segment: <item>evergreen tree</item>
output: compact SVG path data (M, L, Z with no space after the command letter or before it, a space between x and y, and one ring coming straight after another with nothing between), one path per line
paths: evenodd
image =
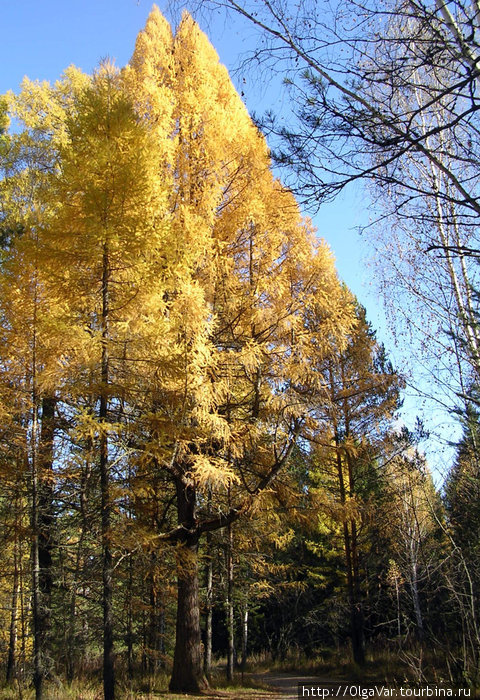
M378 479L375 467L394 413L398 407L401 382L387 358L383 347L377 343L374 333L366 320L364 309L357 306L357 324L349 336L347 347L323 365L324 387L315 408L324 418L324 429L310 436L315 450L313 460L312 477L321 511L320 522L327 515L327 521L322 527L330 525L331 535L342 540L350 621L350 634L354 661L362 665L365 660L364 645L365 641L362 583L362 547L365 540L364 534L373 490Z

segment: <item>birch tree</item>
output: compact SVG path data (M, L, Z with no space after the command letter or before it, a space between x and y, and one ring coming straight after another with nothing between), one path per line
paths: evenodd
M258 45L249 58L250 64L285 80L292 109L285 115L270 114L261 120L272 142L277 161L287 167L292 187L315 208L354 181L364 182L373 201L372 218L378 224L365 230L372 235L379 289L392 313L393 330L415 349L417 362L410 361L414 385L421 384L422 366L426 367L423 390L452 412L474 400L468 386L478 374L478 332L474 317L476 303L470 290L477 285L478 230L475 222L480 212L478 156L478 52L479 8L477 2L428 0L386 0L382 2L313 3L307 0L294 6L280 2L213 0L200 6L220 7L239 16L257 30Z

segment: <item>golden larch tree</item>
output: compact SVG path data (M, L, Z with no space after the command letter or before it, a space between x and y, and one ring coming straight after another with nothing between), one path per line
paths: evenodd
M315 352L327 355L351 323L351 312L337 279L327 247L315 243L312 227L300 217L294 198L272 176L266 143L252 122L211 44L189 15L185 15L173 39L157 8L153 10L127 71L137 100L137 109L156 125L169 121L172 129L168 143L172 153L170 205L172 249L164 254L182 270L183 287L172 287L167 304L170 319L179 317L177 341L172 349L179 353L178 375L173 383L157 372L150 386L157 396L151 400L152 434L169 436L155 445L157 466L168 473L176 492L178 527L158 534L156 541L177 543L178 603L174 663L170 689L192 693L207 685L202 670L198 592L198 543L204 533L226 526L252 510L286 464L309 411L298 385L308 383L309 366L301 354ZM308 311L314 309L318 323L313 331L309 330Z

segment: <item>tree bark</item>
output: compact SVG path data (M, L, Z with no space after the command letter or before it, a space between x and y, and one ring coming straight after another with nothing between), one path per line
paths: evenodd
M53 475L53 452L55 399L50 396L42 398L42 413L39 452L38 516L38 547L39 569L39 583L41 599L39 614L41 629L42 642L45 672L46 676L50 675L52 666L51 651L52 603L53 575L53 526L54 522L53 501L54 496Z
M127 609L126 620L126 637L125 642L127 649L127 669L128 677L131 681L134 676L134 655L133 642L134 638L133 631L133 562L132 553L130 553L128 564L127 598L126 605Z
M39 440L37 446L38 424L38 414L36 388L36 376L33 380L32 455L32 515L33 549L32 553L33 567L33 616L34 638L34 683L36 700L42 700L44 693L44 681L50 673L51 658L50 649L51 617L51 596L53 584L52 563L53 489L53 443L55 398L45 396L42 401L42 414Z
M32 440L31 461L32 485L32 603L33 629L33 679L36 700L42 700L45 670L44 672L40 609L41 603L39 555L39 518L38 509L39 471L37 446L38 420L38 412L35 377L35 373L33 378L32 405Z
M361 598L359 565L358 560L358 553L356 524L354 520L351 521L351 558L352 572L351 583L353 595L351 604L352 648L354 661L362 667L365 663L365 649L364 620L362 603Z
M115 681L113 639L113 560L110 541L111 529L110 468L108 454L108 439L106 427L108 408L109 363L108 337L109 333L109 292L110 270L108 246L105 242L103 250L102 275L102 345L101 374L102 390L100 396L99 419L101 424L100 433L100 457L99 462L101 489L101 517L102 553L103 611L103 676L104 700L114 700L115 690Z
M17 613L19 590L20 584L18 554L18 544L16 535L14 547L14 570L11 603L11 609L8 653L6 675L6 682L9 683L16 675L16 662L17 636Z
M411 566L410 575L410 585L416 621L416 629L417 637L420 642L423 642L424 638L424 629L423 618L421 610L420 599L418 588L418 576L416 556L414 549L415 546L412 540L410 547L410 562Z
M212 654L213 626L213 569L211 533L208 532L206 537L207 543L207 558L206 581L206 613L205 636L204 669L205 674L208 678L211 672Z
M363 614L360 597L360 587L358 567L358 554L356 538L356 525L353 519L344 522L343 527L346 572L347 578L347 590L349 605L352 654L354 662L362 666L365 662L365 658L363 622ZM337 426L335 425L334 439L335 441L336 465L339 483L340 499L342 504L346 504L347 494L347 489L344 476L344 466L341 453L341 443ZM348 486L350 494L354 493L353 472L351 463L348 463ZM344 408L346 427L345 432L348 436L348 407L344 403ZM333 376L330 372L331 387L333 392ZM343 375L341 380L345 383Z
M248 600L245 600L243 607L242 614L242 628L241 651L241 666L242 672L245 670L247 661L248 631L248 617L249 615Z
M233 681L234 677L235 643L234 645L234 617L233 594L234 577L233 564L233 535L232 524L229 524L227 530L227 595L226 608L228 640L227 671L227 681Z
M347 566L350 570L348 579L350 604L353 661L362 667L365 663L365 650L364 619L361 595L357 527L356 521L353 517L350 521L350 532L347 523L346 530L349 535L348 548L346 540L346 550ZM347 447L345 458L347 467L348 485L348 494L351 498L356 494L354 468L351 455ZM351 434L350 425L350 410L348 401L345 396L343 403L345 437L349 438ZM348 383L345 376L344 362L340 362L340 367L342 386L346 387ZM341 480L342 496L342 502L346 503L346 490L343 480L343 471ZM338 452L339 463L341 471L341 457Z
M178 600L177 607L175 648L172 674L169 686L170 691L184 693L197 693L209 686L203 672L199 602L198 557L198 534L194 531L196 494L193 486L186 485L179 477L176 481L178 518L179 523L184 529L184 533L178 542L177 577Z
M147 633L148 657L148 668L151 673L156 673L164 664L165 642L164 644L165 626L165 612L164 605L160 596L156 572L157 564L157 555L152 552L149 576L149 605L150 615Z

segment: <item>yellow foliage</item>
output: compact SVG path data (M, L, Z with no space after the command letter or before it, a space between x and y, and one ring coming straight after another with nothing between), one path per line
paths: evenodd
M201 489L205 489L210 486L216 489L229 487L235 483L239 483L239 478L229 466L227 461L220 458L215 458L204 455L195 455L194 462L190 475L195 482Z
M327 244L317 241L311 221L302 217L292 194L273 176L266 141L254 125L211 44L189 15L185 14L175 34L155 7L137 41L130 64L120 71L106 62L90 77L71 67L54 86L25 80L20 96L9 95L10 112L22 128L11 139L8 176L0 184L6 223L23 231L14 241L0 279L4 327L0 344L3 363L28 393L34 376L37 397L52 393L68 407L71 440L80 445L109 442L109 461L120 471L127 465L138 477L138 500L158 498L158 492L144 485L162 472L172 481L210 492L223 509L227 490L231 505L243 504L247 493L252 516L265 504L273 476L279 471L301 427L314 432L318 422L311 400L312 393L325 386L324 362L341 349L354 324L351 298L339 282ZM357 517L353 498L334 515L336 519ZM274 541L276 547L286 547L294 534L287 530ZM107 416L97 416L99 397L107 401ZM75 475L80 471L75 456L64 461ZM123 499L127 492L117 491L111 498Z

